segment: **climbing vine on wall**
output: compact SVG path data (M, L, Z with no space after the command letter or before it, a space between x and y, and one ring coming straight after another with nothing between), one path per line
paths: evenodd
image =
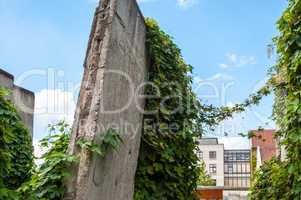
M135 200L185 200L194 199L193 191L196 187L200 172L197 156L195 150L197 146L197 138L202 134L198 129L200 127L199 103L196 99L196 95L191 90L192 79L190 75L192 68L184 62L179 49L173 42L169 35L162 31L154 20L148 19L146 21L148 29L147 34L147 43L151 59L151 65L149 75L149 80L154 85L147 85L146 90L146 95L156 96L156 98L146 99L145 111L150 113L145 115L144 132L142 137L142 141L135 185Z
M276 121L281 123L279 134L283 139L288 151L288 161L284 162L273 160L266 165L255 175L255 182L251 194L251 199L298 199L301 194L301 165L300 161L301 153L301 125L300 121L301 105L301 20L300 14L301 10L301 0L290 0L288 8L278 23L281 34L275 41L278 47L279 61L275 69L275 74L268 84L252 95L242 104L237 104L232 107L217 107L201 104L192 90L192 67L184 62L180 50L173 42L171 37L162 31L154 20L147 19L147 43L151 59L151 65L148 79L152 84L146 86L146 94L154 97L146 100L144 130L140 151L135 187L135 200L194 200L194 190L204 170L198 161L196 151L198 144L197 140L202 136L205 126L213 127L223 120L232 117L234 113L245 111L247 107L258 104L262 98L270 93L274 88L279 99L279 105L284 105L285 109L281 109L275 104ZM17 199L8 197L16 193L15 189L22 185L17 191L18 197L22 200L35 200L40 199L53 200L62 198L65 190L63 183L64 179L70 175L67 169L70 164L77 161L77 158L66 154L70 134L69 129L65 123L60 123L49 128L53 131L60 132L42 140L42 145L51 148L43 156L44 163L36 169L32 167L32 149L29 134L22 124L13 105L6 99L7 91L0 89L0 161L0 195L0 199ZM116 132L110 130L103 140L104 142L102 146L80 139L77 144L82 148L86 148L100 156L104 156L108 148L117 149L121 141ZM270 192L276 190L282 191L273 194ZM289 177L284 181L279 181L284 177Z
M0 199L7 198L13 194L12 190L16 189L23 183L29 179L31 175L33 164L33 154L32 156L33 149L31 143L31 137L29 132L22 122L18 114L16 109L13 104L8 98L10 94L6 89L0 87L0 162Z
M153 199L180 200L194 199L193 192L200 180L205 180L210 185L203 168L201 166L196 155L196 150L198 145L197 140L201 137L205 127L212 129L222 121L232 117L236 113L244 112L250 106L259 104L262 98L270 94L272 89L270 81L257 92L251 95L242 104L236 104L232 107L216 107L200 103L191 87L192 83L192 67L186 64L182 56L179 48L173 42L171 37L161 30L157 23L151 19L147 19L146 22L148 28L147 35L147 43L151 59L151 65L149 75L149 81L154 84L146 86L146 94L156 98L147 99L145 109L149 113L145 117L144 129L136 178L135 196L135 200Z
M281 144L285 146L287 153L287 159L282 162L273 162L265 164L259 171L255 178L255 182L251 189L251 199L257 200L262 199L283 199L287 200L294 199L300 199L301 195L301 120L301 35L301 0L289 0L287 8L278 22L278 27L280 35L274 39L276 45L279 58L277 64L274 68L274 85L276 93L276 102L274 106L274 112L276 121L279 127L278 136L281 140Z
M300 121L301 117L301 0L290 0L288 9L284 13L278 23L278 27L281 34L276 40L279 57L277 68L284 80L283 84L286 91L286 94L284 98L286 111L283 119L283 131L279 133L283 138L283 144L287 147L288 159L290 163L289 168L289 173L292 179L293 190L294 188L297 195L301 196L301 182L300 178L301 170L301 125Z

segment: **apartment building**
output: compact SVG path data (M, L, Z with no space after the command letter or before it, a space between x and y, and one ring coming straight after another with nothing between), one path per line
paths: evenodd
M199 141L199 158L203 160L206 166L206 170L209 175L210 173L210 175L214 181L216 186L224 186L224 145L218 143L218 139L216 138L204 138Z
M224 144L219 144L218 139L216 138L204 138L199 141L199 150L200 148L199 156L204 162L206 166L206 171L216 183L216 187L208 187L200 186L199 191L205 196L209 194L219 194L215 191L223 190L223 199L228 200L247 200L248 190L250 186L251 178L251 153L250 149L234 150L224 150Z
M250 159L251 155L251 151L246 149L242 149L244 150L225 150L224 157L224 166L225 170L224 177L225 182L224 183L224 198L230 200L243 200L247 199L248 191L249 188L251 183L251 164Z

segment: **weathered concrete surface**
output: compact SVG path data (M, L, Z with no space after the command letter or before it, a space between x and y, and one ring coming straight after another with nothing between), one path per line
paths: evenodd
M14 84L14 76L5 71L1 69L0 70L0 85L1 87L5 87L11 89L13 88Z
M33 138L33 133L34 117L35 97L34 93L28 90L18 86L14 85L13 92L13 100L15 103L19 111L20 116L22 120L25 124L29 130Z
M11 98L16 105L17 108L19 112L20 116L22 120L30 131L31 135L33 134L33 127L35 98L34 93L21 87L14 85L14 76L5 71L1 69L0 70L0 86L3 87L7 88L11 90L12 94Z
M89 42L86 60L84 65L85 69L72 133L71 142L69 148L70 153L80 157L79 165L73 167L74 175L67 185L68 191L65 199L80 200L129 200L133 199L134 187L134 180L137 164L143 120L143 114L144 102L140 95L143 95L143 84L145 81L148 65L145 43L146 31L146 27L143 18L135 0L102 0L96 10ZM109 152L103 160L98 156L92 155L89 151L79 148L76 144L77 139L82 137L89 140L93 140L110 128L114 128L120 134L123 139L123 143L117 152Z

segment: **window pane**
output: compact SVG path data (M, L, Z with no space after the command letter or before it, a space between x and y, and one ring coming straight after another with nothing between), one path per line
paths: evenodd
M243 163L242 166L242 173L246 173L247 172L246 169L246 163Z
M212 159L216 159L216 151L210 151L209 154L209 158Z
M209 167L209 171L211 174L215 174L216 172L216 164L210 164Z
M225 178L225 186L229 186L229 178Z

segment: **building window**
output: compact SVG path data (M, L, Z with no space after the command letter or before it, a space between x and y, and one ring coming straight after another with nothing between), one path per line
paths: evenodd
M229 186L229 178L225 177L224 182L224 184L225 186Z
M216 164L210 164L209 166L209 170L210 174L216 174L217 170L216 168Z
M212 159L216 159L216 151L210 151L209 154L209 158Z
M231 188L235 189L246 188L250 187L250 175L251 177L250 168L250 151L248 150L227 150L225 151L224 160L225 161L224 168L225 172L224 183L225 187Z
M228 166L227 172L230 174L234 173L233 172L233 166L234 165L230 164Z

